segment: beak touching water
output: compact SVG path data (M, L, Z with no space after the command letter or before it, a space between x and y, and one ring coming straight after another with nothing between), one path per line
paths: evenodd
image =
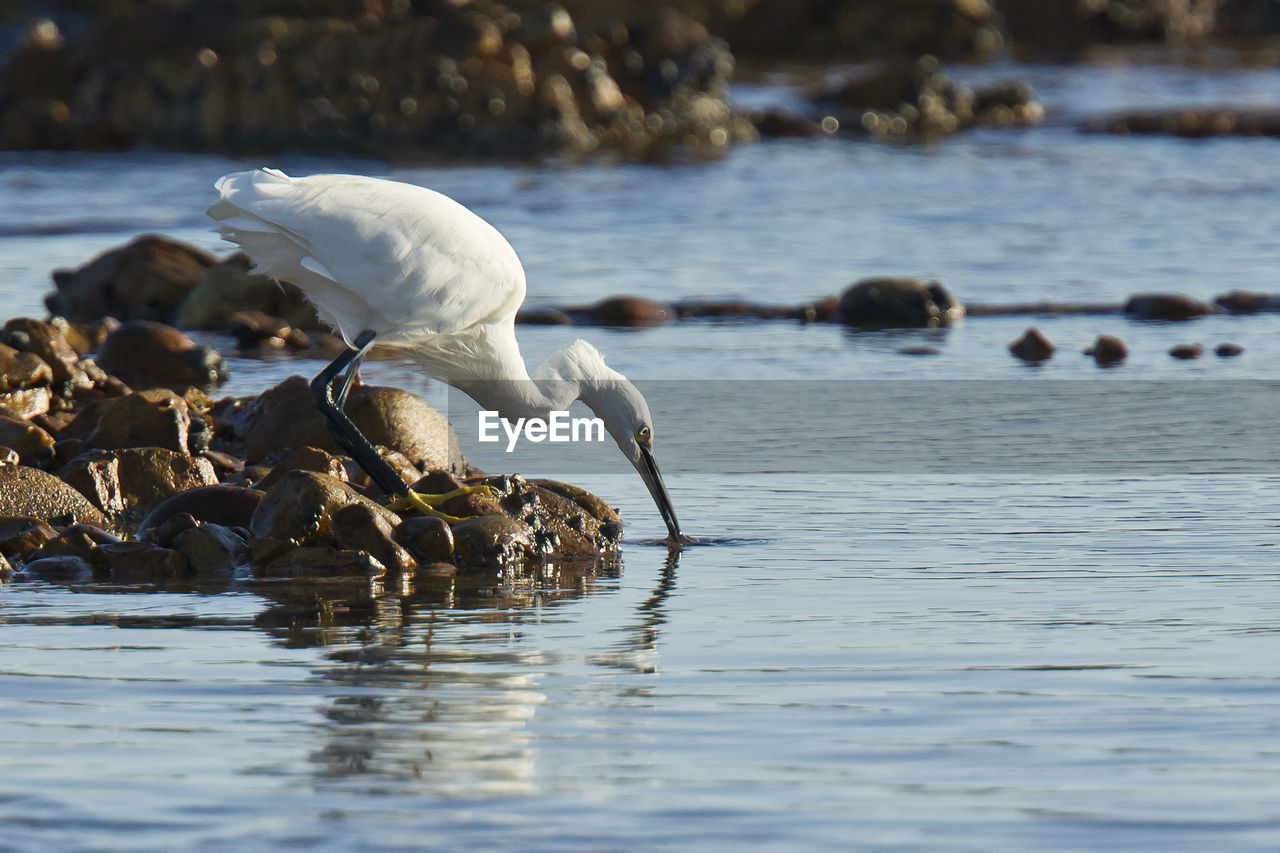
M650 447L640 444L640 459L634 464L645 483L657 506L669 531L669 544L678 545L685 544L686 540L682 533L669 496Z

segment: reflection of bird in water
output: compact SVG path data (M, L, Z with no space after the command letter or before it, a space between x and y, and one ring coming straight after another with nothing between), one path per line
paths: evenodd
M581 400L594 411L643 478L667 526L671 545L685 541L653 455L653 419L643 395L582 339L557 350L530 376L514 334L514 317L525 296L525 274L513 249L496 229L457 202L426 188L361 176L327 175L293 178L271 168L230 174L216 182L222 199L208 209L224 238L240 245L264 274L296 284L349 346L311 382L316 401L337 441L387 493L400 496L395 507L432 511L442 497L413 493L346 416L342 405L363 357L375 342L398 348L430 375L470 394L482 407L508 418L544 418Z

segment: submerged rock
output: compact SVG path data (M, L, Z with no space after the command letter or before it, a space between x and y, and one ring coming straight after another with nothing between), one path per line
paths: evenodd
M1246 350L1243 346L1234 343L1223 343L1214 348L1215 354L1221 358L1229 358L1241 355Z
M1204 353L1204 347L1199 344L1181 344L1175 346L1169 350L1169 355L1177 359L1184 360L1193 360L1198 358Z

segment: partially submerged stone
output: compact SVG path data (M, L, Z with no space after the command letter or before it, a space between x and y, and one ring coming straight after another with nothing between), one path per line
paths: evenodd
M1122 362L1128 356L1128 348L1121 339L1108 335L1100 335L1096 340L1094 345L1085 353L1092 356L1099 365L1108 366Z
M1136 319L1165 320L1181 321L1215 313L1213 306L1182 294L1139 294L1130 297L1123 309L1125 313Z
M848 325L866 329L905 328L925 328L949 325L963 317L963 306L939 284L923 282L908 278L871 278L862 280L850 286L840 297L838 310L841 321Z
M1009 345L1009 351L1016 357L1025 362L1036 363L1046 360L1051 357L1056 348L1038 329L1031 327L1019 339Z

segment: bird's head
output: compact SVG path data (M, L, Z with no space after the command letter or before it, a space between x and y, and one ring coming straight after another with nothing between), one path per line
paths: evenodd
M645 398L634 385L616 372L610 371L616 377L583 382L581 386L581 399L601 420L624 454L638 471L657 506L668 529L670 541L675 545L685 541L658 467L653 451L654 433L653 420Z

